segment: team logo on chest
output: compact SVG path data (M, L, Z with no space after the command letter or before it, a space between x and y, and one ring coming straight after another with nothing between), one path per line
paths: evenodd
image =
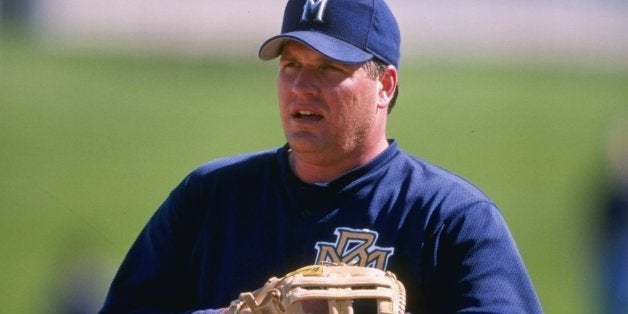
M377 232L365 229L355 229L340 227L334 231L336 238L336 243L324 242L318 242L314 245L317 251L316 263L326 262L354 264L360 266L377 268L386 271L388 260L394 253L394 247L380 247L375 245L379 235Z

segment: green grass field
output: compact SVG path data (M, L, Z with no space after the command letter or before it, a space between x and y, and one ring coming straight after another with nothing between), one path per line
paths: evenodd
M97 285L91 290L100 301L113 272L144 223L169 192L192 168L215 157L283 145L274 89L275 63L251 61L189 60L98 55L55 55L28 43L0 42L0 229L1 257L0 304L4 313L51 312L59 295L74 295L68 282L75 272L79 278L92 278ZM593 242L597 221L594 203L604 169L602 152L605 127L612 116L628 108L628 71L545 64L466 63L441 60L437 62L418 61L401 64L401 96L390 118L389 136L398 139L404 149L465 176L485 190L501 207L516 239L547 313L597 313Z

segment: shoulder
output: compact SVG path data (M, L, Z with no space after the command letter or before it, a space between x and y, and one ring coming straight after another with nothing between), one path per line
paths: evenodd
M282 148L276 148L267 150L247 153L214 159L206 162L197 167L187 174L174 191L186 191L186 193L201 194L207 193L213 187L220 185L227 186L238 186L259 181L261 180L250 180L253 178L259 179L260 178L268 180L267 176L278 171L280 163L280 159Z
M486 227L486 223L503 226L504 222L501 211L491 198L479 187L462 176L435 164L418 157L402 152L396 159L394 167L398 168L395 172L403 175L403 182L398 182L399 186L405 186L408 201L414 205L414 209L429 232L433 233L450 230L450 232L464 225L471 230L478 230Z
M199 166L188 175L193 178L201 178L209 176L214 176L231 175L239 173L247 173L254 169L258 169L277 164L281 149L271 149L262 151L241 154L219 158L209 161Z
M482 189L464 177L454 172L419 157L411 155L402 151L396 162L396 167L400 167L402 171L408 174L407 180L411 180L413 185L421 189L423 198L428 198L433 202L440 204L444 203L455 207L454 204L458 204L462 206L480 202L488 203L494 205L492 201Z
M484 239L491 239L498 242L505 240L505 246L509 247L510 236L506 222L499 208L489 196L476 185L465 178L453 172L417 157L406 155L407 163L411 165L417 179L416 185L420 186L421 194L419 202L422 208L428 232L442 241L448 239L444 243L469 243Z
M164 205L181 211L190 212L202 211L209 206L207 202L216 201L225 197L237 197L238 193L250 193L255 186L259 186L265 184L272 185L270 176L278 171L273 170L279 167L282 148L253 152L215 159L204 163L189 172L170 193Z

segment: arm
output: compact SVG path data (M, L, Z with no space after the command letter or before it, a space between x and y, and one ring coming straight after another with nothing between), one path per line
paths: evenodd
M189 263L191 256L193 240L196 235L196 226L201 219L189 205L190 199L189 178L177 187L155 213L143 229L127 254L112 283L103 308L100 313L166 313L183 312L189 304L194 304L196 294L194 281L198 276L194 275Z
M542 313L541 307L515 243L498 209L492 204L485 202L479 202L464 210L456 212L449 217L436 230L430 243L432 252L431 270L427 276L426 300L431 311L440 312L525 313Z

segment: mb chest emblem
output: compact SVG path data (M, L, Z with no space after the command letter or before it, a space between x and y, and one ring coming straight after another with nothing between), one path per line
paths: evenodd
M355 229L340 227L334 231L336 238L336 243L326 242L317 242L315 246L317 253L316 263L326 262L354 264L358 266L371 267L386 270L389 258L394 254L394 247L377 247L378 233L374 231L363 229Z

